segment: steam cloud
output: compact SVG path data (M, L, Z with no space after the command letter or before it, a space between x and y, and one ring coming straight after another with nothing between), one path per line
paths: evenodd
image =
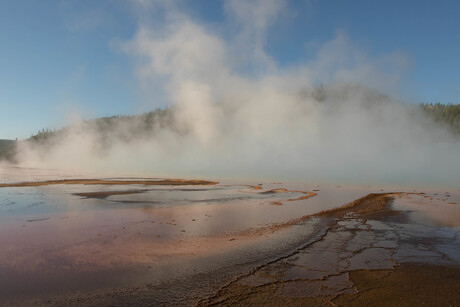
M251 1L230 0L224 5L230 28L237 30L235 35L223 34L202 23L196 22L168 2L156 1L150 10L161 10L165 15L165 23L160 27L152 26L142 18L137 32L131 40L123 44L122 49L138 61L136 72L143 88L162 86L172 106L171 125L162 125L145 134L129 133L142 124L133 120L119 123L109 139L105 139L103 145L97 131L86 125L73 125L51 145L40 146L22 142L19 154L21 163L25 165L79 170L148 173L153 175L270 178L316 181L341 181L365 183L444 184L458 184L460 171L460 142L447 131L435 125L416 107L405 105L371 89L376 88L387 93L399 86L398 77L404 69L404 57L396 53L379 58L371 58L354 47L343 33L320 47L315 60L289 67L280 67L266 51L265 42L269 29L277 23L280 17L290 13L288 4L282 1ZM323 87L315 86L321 82L328 84ZM138 6L148 5L139 0Z

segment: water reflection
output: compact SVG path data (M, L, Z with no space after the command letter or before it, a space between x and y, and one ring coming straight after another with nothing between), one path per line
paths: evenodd
M160 285L179 280L191 280L190 291L210 291L209 280L224 280L260 264L268 262L324 234L328 220L313 218L294 225L274 229L272 225L283 225L292 220L343 205L370 193L384 191L379 187L312 186L301 183L224 182L214 186L156 186L132 185L51 185L35 187L0 188L0 276L4 277L0 282L0 300L6 297L94 290L106 287L132 287L149 283ZM302 278L331 269L323 264L336 256L332 251L330 255L322 253L306 255L309 264L318 266L318 272L291 270L286 273L294 278ZM429 201L438 201L434 192L427 197L408 194L395 202L395 209L416 210L419 196L425 200L427 208L437 208ZM392 238L372 243L374 248L356 258L357 268L364 260L373 258L385 248L394 248ZM348 233L341 231L333 241L339 243L347 239L349 249L367 242L365 237L341 238ZM458 193L443 194L446 209L457 201ZM378 231L386 227L391 230L394 224L368 221L369 226ZM336 225L360 229L362 225L352 220L344 221ZM455 251L440 244L439 249L451 254ZM182 289L171 287L170 296ZM303 197L313 191L318 195L308 198ZM434 228L426 228L420 232L432 232ZM363 236L370 234L354 231ZM382 262L381 268L388 264Z

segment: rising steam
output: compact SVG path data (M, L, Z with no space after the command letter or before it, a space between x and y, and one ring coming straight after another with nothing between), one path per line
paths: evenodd
M141 172L153 175L237 177L293 179L315 181L350 181L364 183L403 183L456 184L460 182L460 142L447 131L435 126L417 107L410 107L376 92L373 87L388 93L397 88L399 75L404 69L404 57L397 53L373 60L352 46L345 35L340 33L320 48L315 59L292 67L279 67L264 49L267 32L290 9L284 1L226 1L225 10L232 29L239 29L235 35L215 31L205 24L196 22L166 2L149 9L163 10L166 21L161 27L148 24L143 17L137 32L131 40L122 44L123 51L137 60L136 73L144 90L162 85L172 109L147 132L138 128L143 124L136 118L119 122L110 134L101 135L98 129L88 124L73 125L51 143L41 144L22 143L19 152L20 161L23 165L71 169L137 173Z

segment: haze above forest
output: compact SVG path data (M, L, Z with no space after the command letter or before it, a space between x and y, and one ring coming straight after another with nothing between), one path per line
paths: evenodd
M128 116L120 115L85 121L55 131L44 130L4 152L2 156L18 162L22 165L107 172L146 173L161 175L300 179L308 180L395 183L426 183L451 182L458 179L457 164L447 165L444 161L453 161L460 148L459 127L459 105L428 104L415 106L404 105L368 88L357 85L308 87L302 91L290 94L290 111L280 107L274 102L273 110L264 110L262 104L248 113L240 113L238 109L226 108L218 122L226 125L207 126L211 131L197 130L196 124L201 122L184 120L183 109L179 106L157 110L140 115Z

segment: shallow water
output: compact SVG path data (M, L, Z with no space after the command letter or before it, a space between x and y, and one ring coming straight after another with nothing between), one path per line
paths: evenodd
M290 227L272 234L267 228L350 201L363 194L362 190L331 189L327 192L316 191L317 197L301 200L294 200L307 194L298 191L312 192L306 185L285 185L277 183L222 182L214 186L172 186L60 184L30 187L10 187L0 188L0 259L0 272L5 278L0 281L0 297L8 298L41 295L46 296L116 287L141 285L146 283L165 284L178 279L182 280L193 279L189 287L197 283L210 283L222 280L293 248L322 229L315 221L300 226ZM52 171L15 168L2 168L2 183L10 182L78 178L93 178L83 174L69 174ZM156 299L170 303L182 289L171 290L159 295ZM117 196L106 193L103 197L90 197L95 192L116 192ZM126 191L132 194L119 194Z
M386 284L382 279L399 266L409 264L422 264L424 268L433 265L458 271L460 264L460 228L456 226L447 226L438 218L426 214L427 210L417 211L418 198L424 195L404 193L395 195L396 199L392 205L397 211L380 211L381 214L359 216L351 212L338 219L331 219L326 230L321 237L276 260L261 266L237 280L225 286L215 295L203 301L203 305L228 305L237 304L244 305L265 300L280 305L335 305L334 299L341 295L362 293L369 291L356 286L350 276L352 271L367 272L385 270L377 280L367 279L370 284L375 283L374 287ZM448 208L442 203L420 204L434 207L441 212ZM417 287L410 284L405 286L419 296ZM382 302L371 301L375 306ZM351 296L349 302L357 297ZM320 216L321 220L328 216ZM432 275L432 279L440 276ZM411 277L407 276L409 282Z
M228 279L285 255L324 234L328 221L320 218L311 218L300 223L288 224L293 220L346 204L369 193L385 191L379 187L351 187L287 183L233 181L222 181L213 186L86 185L82 184L0 188L0 275L5 276L0 281L0 301L21 297L73 295L79 291L92 292L109 288L144 287L150 303L179 303L186 297L202 297L210 294ZM73 178L95 178L84 174L71 174L52 171L2 167L0 183ZM339 256L322 252L318 255L306 253L303 257L319 269L306 271L292 270L286 273L290 279L335 271L327 266L348 257L346 251ZM409 217L417 221L425 219L429 210L416 210L419 202L416 195L406 194L394 203L395 208L410 211ZM376 242L374 248L348 261L348 265L355 269L382 252L394 242L389 239ZM348 248L352 253L353 244L362 245L366 238L337 238L333 242L347 241ZM362 222L350 219L338 225L347 228L364 227ZM453 190L447 197L446 208L454 208L449 202L457 201L459 193ZM457 252L446 246L444 241L438 244L444 255ZM392 229L395 225L369 222L366 227L388 227ZM342 277L328 279L331 287L343 284ZM316 196L301 200L295 200L307 194L301 192L316 192ZM93 192L116 192L117 195L94 196ZM423 197L428 203L422 205L429 209L440 204L429 204L429 198ZM389 266L388 262L382 261L374 264L383 268ZM283 290L296 296L295 287ZM156 288L155 294L150 293L146 284ZM433 230L420 228L421 233ZM446 222L438 219L436 223Z
M410 211L410 218L418 221L423 224L427 224L433 226L460 227L460 191L456 190L440 190L436 191L427 191L422 194L404 194L394 200L394 208L398 210L401 209L406 211Z

